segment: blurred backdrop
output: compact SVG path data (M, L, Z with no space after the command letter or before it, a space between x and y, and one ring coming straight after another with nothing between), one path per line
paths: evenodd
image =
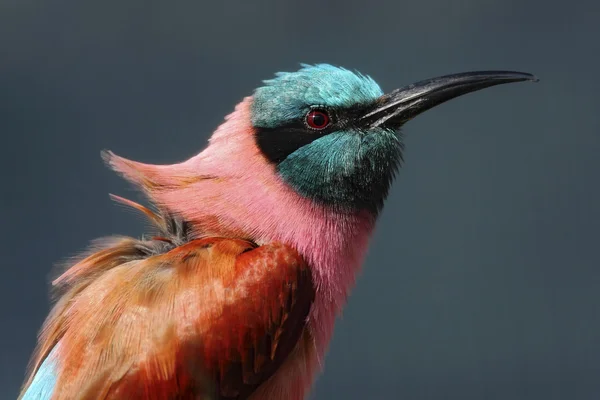
M107 148L134 160L169 164L196 154L235 104L276 71L296 70L300 63L329 62L369 74L386 90L432 76L478 69L511 69L535 73L542 81L537 84L515 84L489 89L449 102L407 124L405 162L378 225L363 273L335 333L323 374L316 384L312 399L544 399L600 399L600 116L599 112L600 34L600 4L596 1L511 0L317 1L152 1L0 0L0 172L2 181L0 198L2 273L0 284L0 399L16 398L38 330L49 309L48 282L54 263L82 250L91 239L115 233L140 236L144 223L110 202L108 192L140 199L134 191L101 163L100 150Z

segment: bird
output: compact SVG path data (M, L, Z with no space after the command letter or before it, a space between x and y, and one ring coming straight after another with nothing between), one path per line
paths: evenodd
M52 283L55 302L41 330L19 398L23 400L110 399L195 399L244 400L305 399L322 369L336 320L354 286L389 189L403 161L404 145L402 126L416 116L451 99L492 86L538 79L532 74L510 71L478 71L447 75L421 81L385 93L369 75L328 64L303 64L294 72L279 72L242 100L213 133L203 151L180 163L159 165L137 162L104 150L102 156L107 165L140 190L147 202L147 206L112 194L112 199L142 213L151 223L151 229L139 238L116 236L96 240L84 254L72 261Z

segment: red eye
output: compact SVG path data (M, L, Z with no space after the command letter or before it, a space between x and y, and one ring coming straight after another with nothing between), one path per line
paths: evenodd
M314 129L323 129L329 125L330 119L327 113L323 111L317 110L313 110L308 113L306 117L306 122L308 126Z

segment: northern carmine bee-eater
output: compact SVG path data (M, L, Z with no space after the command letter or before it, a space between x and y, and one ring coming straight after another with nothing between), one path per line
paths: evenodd
M471 72L430 79L385 94L370 77L325 64L305 66L295 73L280 73L242 101L213 134L206 149L186 161L172 165L150 165L129 160L108 152L102 153L107 163L146 194L154 210L114 195L114 199L146 214L157 230L146 238L115 237L96 242L90 251L53 282L58 298L42 329L21 395L21 399L238 399L303 399L322 365L337 315L345 302L364 257L373 228L403 154L401 126L420 113L457 96L499 84L536 80L531 74L502 71Z

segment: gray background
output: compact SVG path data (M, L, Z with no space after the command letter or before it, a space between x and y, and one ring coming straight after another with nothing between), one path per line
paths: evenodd
M505 85L467 96L426 113L406 126L406 161L381 217L363 273L336 330L324 373L316 385L313 399L600 399L600 191L598 187L600 140L598 105L600 62L600 7L598 1L507 0L347 1L152 1L0 0L0 21L1 245L0 316L1 326L0 399L15 399L38 330L49 308L47 283L54 263L83 249L90 239L114 233L140 235L143 225L140 220L110 203L108 191L138 199L128 185L103 166L98 152L105 147L132 159L155 163L180 161L200 151L213 130L240 99L278 70L296 70L300 62L330 62L372 75L386 91L431 76L476 69L515 69L538 74L541 83Z

